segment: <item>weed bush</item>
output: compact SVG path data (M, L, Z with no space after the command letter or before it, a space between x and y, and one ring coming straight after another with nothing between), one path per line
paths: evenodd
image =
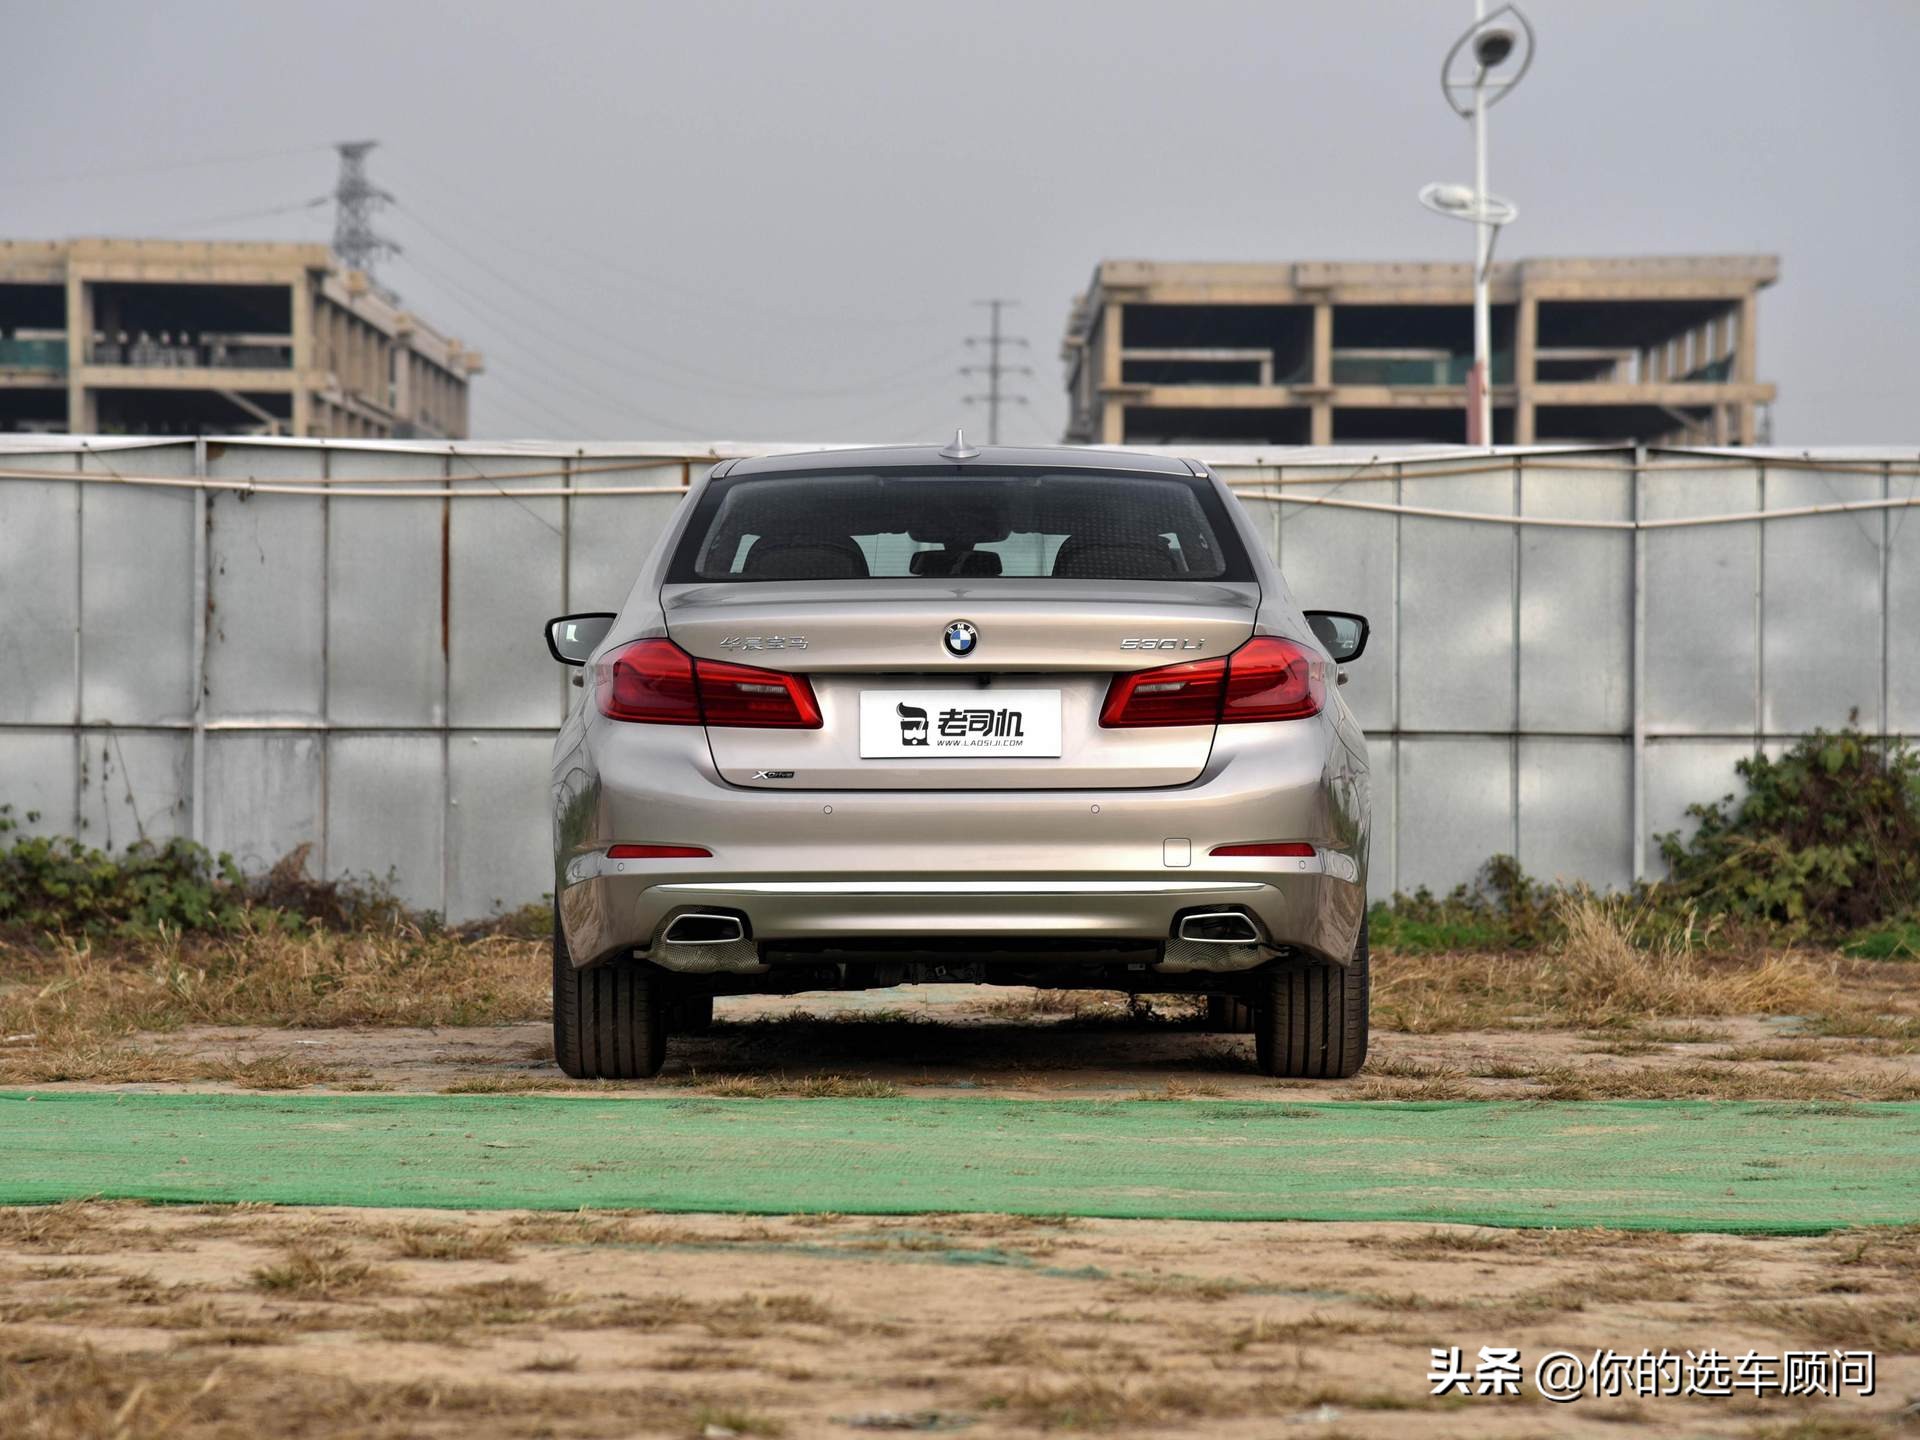
M1658 837L1670 878L1636 888L1630 898L1641 914L1636 926L1644 944L1682 932L1707 940L1716 933L1761 932L1767 940L1847 941L1846 950L1864 958L1920 958L1920 755L1900 739L1869 736L1850 726L1838 732L1814 732L1775 761L1759 754L1736 764L1747 794L1689 808L1698 830L1684 843L1677 831ZM1424 888L1373 907L1372 942L1383 949L1414 951L1535 949L1565 939L1565 901L1581 892L1529 877L1513 857L1499 854L1488 861L1474 881L1438 898Z
M185 838L137 842L121 855L112 855L71 838L31 836L19 832L38 815L16 817L11 806L0 804L0 925L35 932L135 940L163 934L219 934L310 926L333 930L438 928L437 916L408 911L394 895L390 884L370 878L316 880L306 872L311 846L301 845L261 875L246 876L227 853L215 854ZM497 921L468 928L474 933L541 934L551 917L545 906L529 906Z
M1920 755L1900 739L1866 735L1851 727L1838 732L1814 732L1776 761L1758 754L1735 765L1748 787L1745 796L1689 807L1699 829L1684 845L1676 833L1661 837L1661 850L1671 869L1668 894L1697 902L1703 910L1760 921L1798 933L1830 938L1920 912Z
M143 839L118 858L73 839L17 835L22 823L9 805L0 805L0 837L15 836L0 854L0 924L15 923L39 930L68 930L125 935L155 932L163 927L179 930L229 930L239 923L245 908L245 880L228 856L215 857L194 842L176 838L159 845Z

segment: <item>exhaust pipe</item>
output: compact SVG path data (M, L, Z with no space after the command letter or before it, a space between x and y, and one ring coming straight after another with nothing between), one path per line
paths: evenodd
M745 938L745 928L741 918L732 914L695 912L678 915L668 926L663 937L664 943L676 945L713 945L739 941Z
M1176 933L1179 939L1206 944L1245 944L1261 942L1261 934L1250 917L1238 911L1214 911L1189 914L1181 919Z

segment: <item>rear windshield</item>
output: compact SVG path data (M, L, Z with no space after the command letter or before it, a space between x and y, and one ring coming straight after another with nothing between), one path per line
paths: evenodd
M668 578L673 582L1014 577L1143 581L1248 579L1247 562L1214 492L1204 481L1078 471L968 475L896 473L787 475L720 480L707 491L675 554Z

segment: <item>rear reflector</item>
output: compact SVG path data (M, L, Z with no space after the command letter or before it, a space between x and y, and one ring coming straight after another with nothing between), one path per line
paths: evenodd
M821 728L822 716L808 680L802 676L692 657L667 638L637 640L602 660L595 670L596 704L606 717L629 722L759 728Z
M1281 637L1255 637L1224 659L1188 662L1115 676L1100 714L1103 728L1117 728L1273 721L1311 717L1321 711L1325 695L1325 663L1318 654Z
M1317 852L1312 844L1297 842L1257 842L1216 846L1209 851L1210 856L1244 857L1281 857L1312 858Z
M609 859L711 858L711 852L704 847L685 845L651 844L620 844L609 847L607 854Z

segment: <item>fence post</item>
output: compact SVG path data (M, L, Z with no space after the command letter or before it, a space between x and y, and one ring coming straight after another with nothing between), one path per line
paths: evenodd
M193 491L194 522L192 546L193 565L192 588L192 679L194 685L191 740L191 785L189 837L197 844L206 845L207 837L205 818L206 782L206 704L208 657L209 542L209 493L204 484L208 477L207 441L203 435L194 439L193 472L195 479L203 483Z
M1643 475L1648 449L1643 443L1634 445L1632 484L1632 514L1636 527L1633 533L1632 627L1632 717L1631 798L1632 822L1631 850L1633 879L1637 884L1647 879L1646 830L1646 737L1647 532L1640 527L1644 519Z

